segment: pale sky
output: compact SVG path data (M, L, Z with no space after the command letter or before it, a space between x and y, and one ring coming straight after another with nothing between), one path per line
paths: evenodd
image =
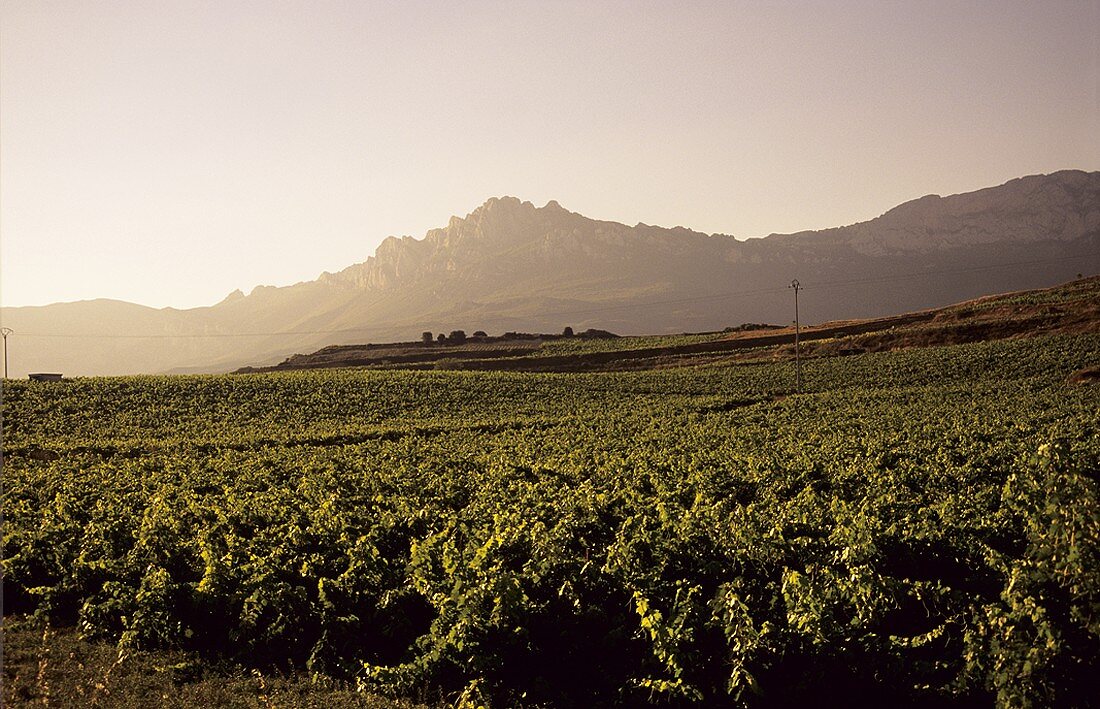
M1100 170L1100 0L989 1L651 2L470 2L82 1L5 0L0 9L0 300L6 307L109 296L158 307L211 305L236 288L294 283L365 260L388 234L417 236L467 213L492 196L513 195L540 205L552 199L591 218L692 228L744 237L844 225L874 217L901 202L930 193L953 194L1060 169Z

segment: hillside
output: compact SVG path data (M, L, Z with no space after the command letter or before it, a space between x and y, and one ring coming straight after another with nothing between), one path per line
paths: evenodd
M576 335L507 333L499 336L471 337L462 342L410 342L386 344L330 346L308 355L296 355L271 368L242 368L241 372L352 367L387 369L451 369L517 371L606 371L659 368L721 362L760 362L793 357L794 327L747 325L725 331L689 335L620 337L594 330ZM1100 277L1090 277L1051 288L987 296L945 307L879 318L828 322L800 330L801 354L807 358L856 354L922 346L934 346L1062 333L1100 333Z
M1100 172L1065 171L1016 179L1000 186L948 197L928 196L898 206L875 219L846 227L744 240L686 229L599 221L569 211L552 201L541 208L512 197L495 198L419 239L390 237L364 262L289 287L257 287L246 295L239 290L214 306L184 310L147 308L102 300L2 310L3 323L17 332L9 341L12 372L56 370L75 375L170 371L227 371L247 364L274 365L295 352L312 352L326 345L407 340L426 330L559 332L566 325L630 334L717 330L741 322L788 322L790 305L784 285L796 277L807 287L802 318L807 322L873 317L938 306L994 292L1049 286L1100 271Z
M1039 316L1045 305L1057 330L1040 336L807 359L799 391L790 360L586 374L329 369L237 375L83 378L62 382L7 381L0 407L3 422L4 706L159 706L170 696L177 706L393 706L372 694L455 707L463 697L486 707L788 707L834 705L909 707L1092 706L1100 663L1100 537L1097 533L1100 397L1085 381L1100 361L1100 333L1073 331L1082 301L1065 289L972 302L922 322L932 334L956 321L1002 323ZM569 345L611 352L631 339L572 339ZM1077 284L1095 306L1096 280Z

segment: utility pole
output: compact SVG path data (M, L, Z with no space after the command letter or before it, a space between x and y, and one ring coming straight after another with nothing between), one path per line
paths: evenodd
M798 293L800 289L800 282L795 278L788 287L794 289L795 303L795 324L796 328L795 337L796 382L796 392L800 393L801 389L800 345L799 342L800 329L798 307Z
M3 341L4 371L4 379L8 379L8 368L7 345L7 337L14 332L11 328L3 327L0 330L0 335L2 335Z

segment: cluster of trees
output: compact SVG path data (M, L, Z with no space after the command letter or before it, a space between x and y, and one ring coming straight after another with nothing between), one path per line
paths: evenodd
M428 345L435 341L442 343L450 343L461 344L467 340L467 336L464 330L453 330L448 334L440 333L435 337L431 331L424 331L422 334L422 343ZM486 332L480 330L474 332L472 338L484 338L488 337Z
M440 333L433 339L433 333L429 331L422 332L422 340L423 344L431 344L434 339L441 343L449 342L456 343L461 343L466 341L467 337L465 331L461 330L454 330L448 335ZM485 332L479 331L474 334L475 337L480 336L485 336Z
M467 336L464 330L453 330L448 334L441 333L435 335L430 331L424 331L422 334L422 344L427 345L431 345L434 341L443 344L447 343L456 344L461 344L467 341ZM566 326L561 335L563 337L574 337L574 331L572 327ZM479 339L489 337L485 331L479 330L473 333L472 338ZM504 337L507 337L518 333L505 333Z

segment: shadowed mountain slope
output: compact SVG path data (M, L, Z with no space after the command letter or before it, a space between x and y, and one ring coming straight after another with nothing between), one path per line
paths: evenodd
M793 308L785 285L797 277L805 288L800 304L805 322L879 316L948 304L988 293L1048 286L1100 270L1100 172L1064 171L1016 179L1000 186L948 197L928 196L900 205L873 220L844 227L745 240L675 228L592 220L551 202L541 208L512 197L497 198L419 239L388 237L366 261L308 282L280 288L258 287L246 296L238 291L214 306L187 310L153 309L112 301L89 301L30 308L3 308L3 323L17 331L10 341L12 373L54 370L74 375L169 371L222 371L246 364L273 364L296 352L310 352L325 345L414 339L423 331L560 331L563 326L604 329L626 334L713 330L743 322L788 322Z
M460 340L329 346L308 355L296 355L265 371L352 367L384 369L445 369L495 371L562 372L638 370L713 364L761 364L795 357L795 328L761 324L747 324L727 331L679 335L622 337L599 331L565 334L510 333L500 336L475 336ZM1100 332L1100 275L1049 288L990 295L945 307L870 319L834 321L801 328L799 352L804 359L843 356L897 349L948 345L1011 338ZM260 371L246 366L240 373Z

